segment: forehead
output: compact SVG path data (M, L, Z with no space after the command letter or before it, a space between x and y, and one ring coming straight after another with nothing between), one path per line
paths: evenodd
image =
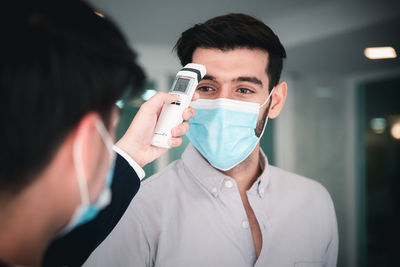
M253 76L263 80L268 80L266 71L268 62L268 52L259 49L237 48L232 50L224 51L213 48L198 48L194 51L192 59L193 63L196 63L205 65L207 69L207 74L215 77L218 79L233 79L237 77L244 76L252 77Z

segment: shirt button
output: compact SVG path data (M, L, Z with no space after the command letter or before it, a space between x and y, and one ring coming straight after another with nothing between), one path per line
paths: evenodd
M259 191L260 196L263 197L264 195L264 188L260 188Z
M218 188L214 187L211 189L212 193L215 193L213 194L217 193L217 189Z
M242 227L245 229L249 228L249 222L247 221L243 221L242 223Z
M233 182L229 180L225 182L225 187L228 188L232 188L233 186Z

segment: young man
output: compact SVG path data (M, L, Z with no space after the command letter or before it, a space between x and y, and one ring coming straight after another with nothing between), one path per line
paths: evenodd
M192 102L197 114L190 121L191 127L187 135L191 142L180 159L174 162L163 171L145 181L138 195L114 230L89 258L86 266L284 266L335 266L337 261L338 239L335 211L329 194L321 185L314 181L269 165L267 158L260 148L259 142L269 118L276 118L282 110L287 92L286 82L279 82L285 50L277 37L268 26L256 19L242 14L230 14L214 18L194 26L183 33L176 46L178 55L183 65L189 62L204 64L208 73L198 85L199 100Z
M166 94L159 94L143 105L123 138L113 148L113 140L118 114L114 104L127 87L134 87L134 95L138 94L144 81L144 73L136 63L136 56L112 22L95 14L93 9L83 2L74 0L55 1L28 1L18 2L19 6L7 6L0 25L2 40L0 44L0 120L2 127L0 161L0 265L47 266L80 266L117 223L138 189L144 173L141 167L162 154L166 150L150 146L150 139L159 113L164 103L176 101L176 97ZM172 147L181 143L179 136L187 131L188 124L184 123L173 129L174 138L170 139ZM191 110L187 110L184 119L190 118Z

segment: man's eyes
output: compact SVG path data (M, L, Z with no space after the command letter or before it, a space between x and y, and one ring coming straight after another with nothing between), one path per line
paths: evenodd
M251 94L255 93L255 91L247 88L240 88L236 89L236 92L240 94ZM216 91L213 87L207 86L200 86L202 87L198 87L197 90L203 92L211 92Z
M238 91L237 92L241 93L242 94L249 94L254 93L254 91L246 88L240 88L236 90Z
M207 86L202 86L197 89L198 90L204 92L209 92L215 90L211 87Z

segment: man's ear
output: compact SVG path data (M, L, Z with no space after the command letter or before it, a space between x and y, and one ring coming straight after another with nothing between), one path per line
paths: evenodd
M284 105L286 99L287 93L287 86L286 82L281 82L276 85L274 90L272 96L271 95L272 101L271 106L269 110L268 117L273 119L277 117L280 113Z
M107 172L109 158L109 154L103 141L96 127L96 123L101 119L97 113L91 112L84 116L77 125L73 139L74 139L74 143L78 141L81 145L71 150L77 149L76 153L80 153L81 165L83 167L84 177L86 177L90 201L93 202L103 186L104 179L100 179ZM72 153L72 160L74 160Z

